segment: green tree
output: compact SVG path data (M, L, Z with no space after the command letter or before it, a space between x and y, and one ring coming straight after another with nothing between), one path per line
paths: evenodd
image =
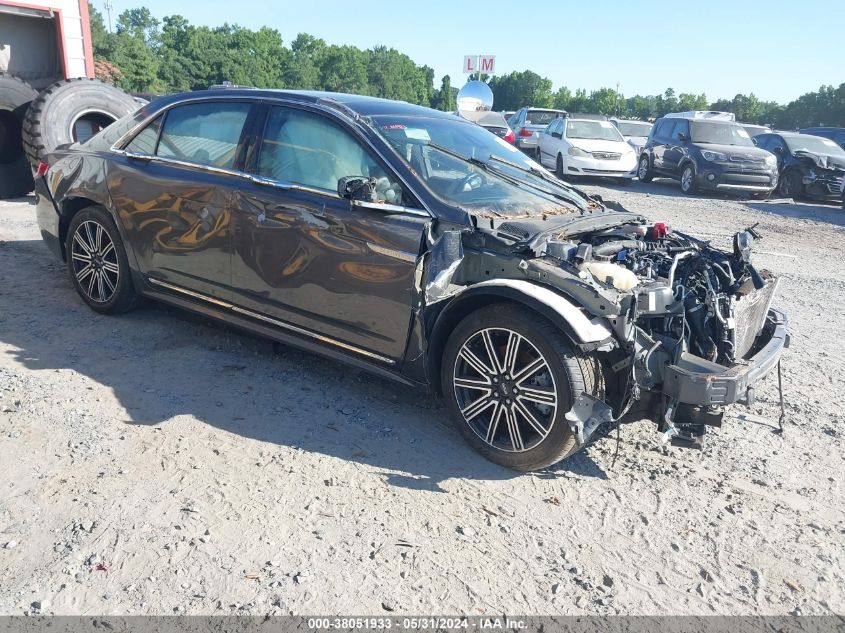
M451 83L451 79L449 75L445 75L441 81L441 86L432 102L432 106L440 110L447 112L454 112L456 109L456 99L457 90L453 90Z
M553 95L552 104L555 109L567 110L572 99L572 92L566 87L562 85Z

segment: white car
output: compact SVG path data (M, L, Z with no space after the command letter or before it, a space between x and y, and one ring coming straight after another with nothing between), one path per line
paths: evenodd
M605 119L568 117L555 120L540 134L535 157L543 166L554 170L557 176L562 179L569 177L608 177L617 179L620 183L627 184L636 176L637 166L637 156L634 150L625 140L617 128Z
M644 121L611 118L611 123L617 127L625 140L632 146L638 156L641 154L642 150L646 143L653 125L654 124Z

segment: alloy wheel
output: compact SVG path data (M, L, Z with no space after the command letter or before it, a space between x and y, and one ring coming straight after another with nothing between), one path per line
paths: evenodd
M465 422L476 435L491 447L508 452L523 452L535 447L547 437L554 422L559 398L553 374L548 362L539 350L524 336L506 328L487 328L477 332L465 341L457 356L453 370L453 387L458 406Z
M648 173L648 159L644 157L641 160L639 164L638 175L638 179L643 180L647 177Z
M77 227L73 236L71 252L73 271L80 288L92 302L106 303L114 296L120 279L120 272L117 253L114 244L105 227L93 220L86 220Z
M693 180L693 172L691 167L687 167L682 171L681 182L681 187L682 191L687 192L691 191Z

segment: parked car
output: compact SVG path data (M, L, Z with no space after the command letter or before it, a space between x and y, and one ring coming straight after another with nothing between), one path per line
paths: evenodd
M756 147L743 127L727 118L688 116L684 115L668 115L656 121L639 160L638 178L646 183L656 176L664 176L679 179L682 192L689 194L698 190L739 191L767 197L777 185L778 169L776 160L770 153Z
M566 112L562 110L547 109L524 107L512 115L508 122L516 137L516 147L534 155L540 133L555 119L565 116Z
M752 139L759 135L769 133L772 131L770 127L762 125L743 123L739 123L748 134Z
M653 124L645 121L610 118L611 123L617 127L625 140L630 144L639 157L650 133Z
M509 143L514 145L515 139L515 135L505 119L500 113L491 111L477 111L479 112L465 113L459 115L464 118L475 123Z
M845 151L831 139L800 133L779 132L759 135L754 140L757 146L770 152L776 157L779 171L778 194L785 197L796 197L808 196L816 198L839 200L845 176Z
M834 141L842 148L845 149L845 128L833 127L816 127L812 128L804 128L799 130L800 133L824 137Z
M787 340L785 315L769 307L778 281L750 264L753 229L737 233L733 254L619 208L614 209L555 178L512 146L460 117L407 103L354 95L262 90L217 90L165 96L111 126L87 142L58 149L39 164L36 177L38 221L44 241L67 266L69 278L82 300L97 313L128 311L140 295L214 318L242 329L346 362L407 386L427 386L442 395L460 433L489 460L518 469L540 469L583 448L600 427L650 416L662 436L682 445L698 445L707 424L720 425L724 406L738 401L751 405L759 381L775 366ZM84 327L103 327L106 341L108 326L93 320Z
M554 170L558 178L564 179L568 177L611 177L623 184L629 184L636 175L637 169L637 155L631 146L627 143L618 129L603 117L573 114L563 118L556 119L540 134L535 155L536 160L544 166Z

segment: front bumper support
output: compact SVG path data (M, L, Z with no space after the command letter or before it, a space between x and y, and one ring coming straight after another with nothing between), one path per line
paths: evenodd
M769 309L767 320L760 337L768 337L754 356L730 368L715 364L685 352L676 364L667 366L664 374L663 393L681 403L700 406L719 407L738 402L749 406L754 401L754 386L766 376L777 364L783 349L789 346L789 336L787 330L787 317L778 310Z

